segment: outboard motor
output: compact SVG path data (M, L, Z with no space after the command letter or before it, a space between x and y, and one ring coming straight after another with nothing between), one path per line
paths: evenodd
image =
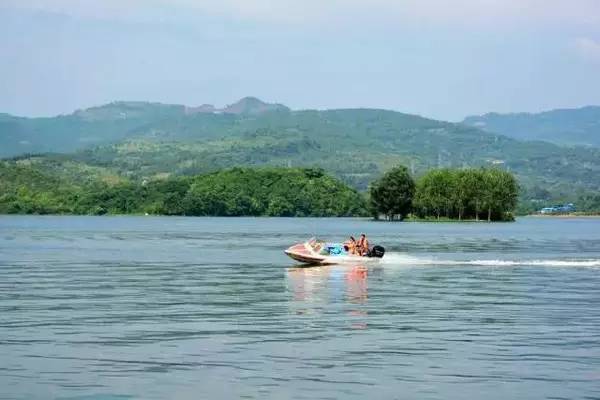
M381 258L384 256L385 252L385 251L384 247L377 245L375 245L371 250L369 253L369 257Z

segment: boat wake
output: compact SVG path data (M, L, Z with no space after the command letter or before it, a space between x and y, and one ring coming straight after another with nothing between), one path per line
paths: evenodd
M419 266L442 266L463 265L478 266L501 267L524 266L572 267L600 267L600 259L533 259L509 260L493 259L457 260L437 259L433 257L420 257L399 253L390 252L386 254L381 263L388 265Z

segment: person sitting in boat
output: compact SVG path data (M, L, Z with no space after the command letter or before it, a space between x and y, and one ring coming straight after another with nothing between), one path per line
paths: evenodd
M350 254L353 255L357 254L357 244L356 239L352 236L350 236L350 239L343 244L344 246L344 250Z
M365 233L361 234L361 235L356 247L357 249L357 254L363 256L364 256L368 255L369 251L369 245L368 238L367 240Z

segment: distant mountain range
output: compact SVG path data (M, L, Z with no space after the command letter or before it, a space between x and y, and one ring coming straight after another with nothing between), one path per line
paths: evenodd
M560 109L538 113L516 113L506 114L490 113L480 116L469 116L462 123L490 132L504 135L521 140L542 140L564 145L577 145L600 146L600 106L588 106L583 108L571 109Z
M600 147L563 147L548 142L519 140L472 126L473 122L458 124L434 120L393 111L370 109L311 110L293 111L283 105L266 103L251 96L221 109L208 105L197 107L140 102L117 102L51 118L24 118L0 114L0 157L16 157L5 162L36 165L46 172L68 177L72 180L103 179L152 180L171 175L191 175L234 166L319 166L362 191L371 181L396 164L406 164L416 176L433 167L500 167L516 172L524 189L524 197L538 199L561 199L581 193L600 191Z

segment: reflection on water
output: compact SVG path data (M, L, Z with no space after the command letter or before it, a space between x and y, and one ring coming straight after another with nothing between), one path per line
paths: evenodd
M362 265L351 266L343 265L327 265L325 266L301 267L292 267L287 269L288 286L292 292L294 300L303 302L308 305L321 303L330 301L345 296L348 302L362 304L366 302L368 298L368 269Z
M292 294L292 300L290 306L293 312L301 314L322 312L327 306L339 301L345 301L347 305L347 313L352 319L352 327L358 329L365 329L368 325L366 321L359 318L368 316L368 309L359 307L366 304L368 300L368 283L369 269L363 265L325 265L327 266L293 267L287 269L287 285Z

